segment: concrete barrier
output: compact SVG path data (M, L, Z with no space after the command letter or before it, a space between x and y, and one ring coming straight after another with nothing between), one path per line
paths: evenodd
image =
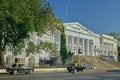
M66 68L37 68L36 67L35 72L62 72L67 71Z
M0 69L0 73L7 73L5 69Z

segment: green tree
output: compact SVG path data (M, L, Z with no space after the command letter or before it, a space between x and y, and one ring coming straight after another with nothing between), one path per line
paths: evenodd
M120 63L120 46L118 44L118 60Z
M12 51L15 56L18 55L20 55L22 52L22 50L25 46L23 42L19 43L17 43L15 47L14 46Z
M26 50L27 55L29 55L29 53L34 53L36 47L32 41L29 41L28 46Z
M24 39L29 37L29 34L27 33L35 32L33 31L38 32L39 35L45 34L47 30L51 28L51 32L52 31L57 28L54 27L59 25L59 20L57 20L49 3L44 0L0 0L0 67L4 67L4 52L6 48L6 46L11 45L14 47L18 47L17 44L22 44L20 43L24 42Z
M61 45L60 54L62 63L64 66L68 57L68 55L66 43L66 39L65 35L64 26L62 26L61 31Z
M35 51L39 51L41 49L49 52L53 54L51 55L56 55L56 57L59 55L55 54L57 51L56 46L52 43L48 42L44 42L40 44L34 45L35 44L31 41L30 41L26 50L27 55L29 55L29 53L34 53Z
M119 42L120 40L120 34L116 32L109 32L111 33L106 33L106 34L111 36L118 40Z

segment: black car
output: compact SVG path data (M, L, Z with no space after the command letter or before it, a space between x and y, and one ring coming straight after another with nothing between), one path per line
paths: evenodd
M26 64L16 63L11 66L12 67L6 68L7 73L8 71L9 73L10 74L15 74L16 75L18 73L23 73L28 74L28 73L32 74L34 72L34 68L30 67L24 65Z
M74 64L69 64L66 68L68 72L77 72L82 71L86 68L82 66L77 66Z

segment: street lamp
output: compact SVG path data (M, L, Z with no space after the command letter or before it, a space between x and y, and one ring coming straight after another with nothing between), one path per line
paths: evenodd
M94 65L94 69L96 69L97 63L97 47L95 46L94 50L95 58Z
M78 51L78 56L77 54L78 58L78 64L76 65L80 66L80 60L81 50L79 46Z

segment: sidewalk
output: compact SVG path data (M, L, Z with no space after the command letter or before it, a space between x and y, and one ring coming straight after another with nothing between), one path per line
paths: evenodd
M38 73L51 72L67 72L66 68L37 68L34 70L37 74Z
M5 69L0 69L0 74L3 73L7 73Z
M34 71L35 73L39 73L50 72L67 72L66 68L35 68ZM0 74L3 73L9 73L4 69L0 69Z
M39 73L52 72L69 72L65 69L67 68L35 68L34 73ZM101 72L105 72L107 70L103 70L93 69L84 69L86 70L79 72L82 73L90 73ZM7 73L5 69L0 69L0 74L8 73L8 71Z

